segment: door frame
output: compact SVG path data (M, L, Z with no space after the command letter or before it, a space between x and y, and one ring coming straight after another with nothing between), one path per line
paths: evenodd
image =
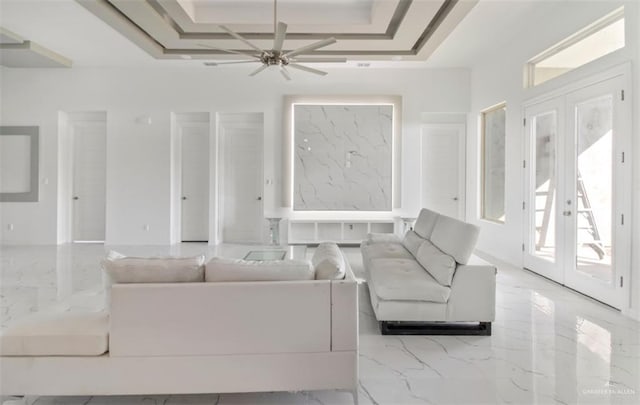
M526 117L527 109L541 103L561 97L565 97L580 90L612 79L619 78L621 87L620 92L624 91L624 102L620 103L619 110L621 116L619 132L626 135L617 140L614 144L615 155L614 160L619 165L615 169L614 180L617 182L615 186L619 191L614 190L614 197L618 194L618 200L614 202L614 215L612 225L616 225L612 235L615 241L615 252L611 264L616 266L615 272L618 277L613 283L617 290L621 292L620 309L624 312L628 312L631 307L631 266L632 206L632 171L633 165L632 132L632 105L633 95L631 62L625 62L605 70L556 88L545 93L525 100L522 105L521 117ZM528 218L527 211L523 209L522 224L523 255L522 260L524 266L525 245L528 237ZM529 142L526 123L522 130L524 141L522 147L522 156L527 157ZM523 180L523 203L528 191ZM621 163L621 152L624 152L624 164ZM621 215L624 215L624 225L621 224ZM523 177L527 172L528 168L523 168ZM564 131L569 127L565 125ZM557 282L553 277L548 277ZM557 210L561 204L557 204ZM562 283L564 286L564 274ZM566 109L566 98L564 102Z
M458 187L458 218L464 221L466 210L466 123L427 123L421 123L420 130L420 188L420 205L424 208L423 193L423 188L424 158L422 155L427 129L454 129L457 131L458 143Z
M260 161L258 165L262 188L261 191L262 199L261 203L262 207L262 217L264 220L265 189L264 174L265 170L264 165L264 158L265 144L264 140L265 116L264 112L254 111L226 111L222 112L216 112L215 139L215 176L212 176L215 183L211 197L215 204L213 208L215 221L213 228L215 243L225 243L223 232L224 224L224 195L225 175L224 171L225 159L225 131L230 128L237 129L259 129L263 132L260 138ZM233 123L225 122L224 117L227 114L245 114L247 115L260 114L262 119L261 123L243 122ZM261 240L257 243L263 243L264 232L261 232ZM261 224L260 228L264 229L264 224ZM211 244L212 238L209 239Z

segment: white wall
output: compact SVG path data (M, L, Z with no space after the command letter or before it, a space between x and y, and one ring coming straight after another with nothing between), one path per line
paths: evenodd
M524 22L520 33L513 33L509 47L499 49L488 55L474 66L471 73L471 110L468 121L467 212L467 219L481 226L479 249L515 265L522 266L523 214L522 210L523 190L522 162L523 158L523 103L527 100L593 74L628 61L632 61L635 86L633 99L638 100L640 89L638 83L640 59L640 4L635 1L624 1L612 0L604 2L540 2L543 9L529 20ZM523 89L523 69L527 60L560 41L623 4L626 10L626 44L625 48L568 74L531 89ZM479 219L479 158L480 154L479 115L481 110L503 101L507 102L506 189L506 224L497 224ZM625 310L638 317L638 302L640 298L640 256L638 246L640 239L640 145L638 134L640 126L640 103L635 102L634 108L633 152L634 158L634 217L632 275L633 306Z
M419 144L421 112L467 112L469 108L469 72L463 69L429 70L424 69L386 70L352 69L332 69L327 77L319 77L302 73L296 74L292 82L286 82L274 71L254 77L247 77L250 67L232 68L146 69L15 69L1 68L2 125L39 125L41 137L40 201L36 203L0 203L0 244L54 244L57 240L57 184L59 111L107 111L107 225L106 238L108 244L166 244L170 243L171 113L196 111L223 112L265 112L265 178L274 180L274 186L265 186L265 210L280 206L281 193L282 105L284 95L349 95L380 94L399 95L403 96L403 141L402 173L419 173ZM402 191L402 208L409 214L417 214L420 202L419 176L403 176ZM151 117L151 125L138 122L140 117ZM7 230L8 223L14 224L14 231ZM46 177L48 185L41 184Z

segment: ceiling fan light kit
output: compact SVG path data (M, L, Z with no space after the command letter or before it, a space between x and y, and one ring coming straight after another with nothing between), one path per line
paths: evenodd
M284 22L277 22L277 0L274 0L274 42L272 50L263 50L234 31L223 25L218 26L224 31L251 48L256 52L243 52L227 49L218 48L204 44L198 44L203 47L253 58L250 60L245 60L229 62L206 62L205 66L215 66L225 64L238 64L260 62L261 66L248 75L254 76L271 66L275 66L279 67L279 71L286 80L292 80L286 67L288 67L322 76L326 75L327 72L301 65L298 63L345 63L347 58L321 58L297 57L297 55L302 55L310 53L318 49L334 44L338 41L333 37L324 39L302 47L286 52L282 50L284 42L286 36L287 26Z

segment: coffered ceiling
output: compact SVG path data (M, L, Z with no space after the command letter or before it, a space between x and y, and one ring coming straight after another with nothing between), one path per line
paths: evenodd
M292 50L329 37L337 38L338 42L309 54L316 56L339 56L354 60L386 60L425 61L447 37L476 4L478 0L279 0L277 4L277 20L289 24L283 50ZM273 44L274 20L274 2L269 0L78 0L76 1L156 59L238 60L238 56L219 49L226 49L242 52L253 51L250 47L221 30L220 25L224 25L263 49L271 49Z

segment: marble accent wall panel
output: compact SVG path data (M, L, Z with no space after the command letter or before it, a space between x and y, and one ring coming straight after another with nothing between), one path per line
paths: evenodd
M296 104L294 108L294 157L293 204L294 210L391 211L392 205L393 105L306 105Z

